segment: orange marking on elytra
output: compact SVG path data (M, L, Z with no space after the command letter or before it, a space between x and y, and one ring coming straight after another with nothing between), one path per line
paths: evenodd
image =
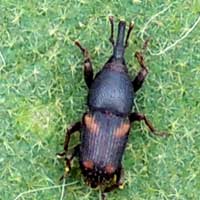
M111 164L107 164L105 167L105 172L109 174L110 174L114 173L116 168Z
M114 131L114 135L118 138L120 138L126 135L128 132L130 128L130 123L128 122L124 122L126 123L123 123L119 126L121 127L119 127Z
M99 133L99 125L95 118L95 117L90 114L86 114L84 118L84 121L87 128L90 132L90 133L97 134Z
M85 168L86 169L92 170L94 167L94 162L91 160L85 160L87 161L83 161L83 165Z

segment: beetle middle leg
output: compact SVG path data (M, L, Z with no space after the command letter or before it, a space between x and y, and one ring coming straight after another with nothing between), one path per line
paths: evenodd
M93 81L93 71L91 59L89 55L89 54L88 50L81 45L80 42L76 41L75 44L79 47L83 54L84 58L84 78L86 83L88 87L89 89Z
M61 180L66 177L69 172L70 172L71 168L71 163L74 157L78 155L79 153L80 144L78 144L78 145L74 147L73 151L69 158L68 159L66 153L64 158L65 162L65 169L63 177L62 175L60 179Z
M71 127L67 129L65 137L64 147L64 151L60 153L57 153L57 157L60 158L64 158L64 159L66 163L65 171L64 175L60 178L60 180L64 178L66 175L67 174L68 174L71 169L71 162L75 156L79 153L79 146L81 145L77 145L74 149L72 155L71 154L70 158L67 158L68 145L69 145L71 134L75 133L76 131L80 131L81 127L81 122L79 122L81 121L77 122L71 126Z
M71 134L72 134L77 131L80 131L81 127L81 122L79 122L81 121L77 122L71 126L71 127L67 129L65 136L64 147L64 151L60 153L57 153L58 158L59 157L63 157L67 154L68 148L68 147L70 140Z
M145 115L144 115L140 113L134 112L130 114L129 118L130 122L139 121L144 121L144 122L151 132L155 135L164 137L168 135L167 133L163 132L157 132L155 128L153 126L151 122L147 119Z

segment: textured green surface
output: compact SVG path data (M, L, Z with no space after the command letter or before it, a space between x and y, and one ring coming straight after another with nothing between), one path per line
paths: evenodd
M126 55L130 73L133 77L140 68L134 58L135 51L141 49L142 43L139 33L150 18L174 1L144 1L138 0L122 1L95 1L84 0L78 1L29 1L1 0L0 7L0 150L0 200L12 200L21 192L32 189L60 184L59 179L63 172L64 166L62 162L57 161L55 154L62 150L62 144L66 127L80 119L85 109L85 100L87 93L87 89L83 79L82 66L82 56L79 50L74 46L73 41L77 38L90 51L96 73L111 54L111 46L108 40L110 33L108 18L111 14L115 16L116 21L122 18L128 21L134 20L135 26ZM133 125L124 160L126 184L124 190L118 190L108 195L108 200L120 199L143 200L200 200L200 66L200 49L199 24L187 37L166 53L160 56L154 56L146 52L146 58L150 72L142 90L138 94L136 102L139 111L145 113L154 124L157 129L169 131L170 135L167 139L152 137L143 123ZM174 3L169 10L153 20L146 31L152 39L149 48L154 52L159 51L159 47L166 46L180 38L180 34L188 29L198 17L200 10L199 1L182 0ZM95 199L99 197L98 191L94 191L85 185L81 177L76 161L73 170L66 183L77 182L66 188L64 199L72 200ZM24 195L21 199L38 200L55 200L60 198L61 192L60 188L47 191ZM78 141L78 134L73 139L71 147Z

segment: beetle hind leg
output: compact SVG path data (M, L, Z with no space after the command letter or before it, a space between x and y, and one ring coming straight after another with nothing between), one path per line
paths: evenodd
M108 187L106 187L102 193L102 200L106 200L106 193L113 191L115 189L120 188L118 189L123 189L124 185L124 169L122 168L120 168L116 174L116 183L115 183L112 185Z

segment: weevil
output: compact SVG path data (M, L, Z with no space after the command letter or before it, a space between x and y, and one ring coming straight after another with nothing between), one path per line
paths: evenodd
M78 158L81 171L87 183L93 188L100 186L102 193L102 199L106 199L106 193L118 188L122 187L124 170L122 164L122 159L127 142L131 127L131 124L136 121L144 121L144 122L152 133L157 134L157 133L152 125L145 115L137 112L133 112L135 94L141 87L148 73L148 69L145 63L143 53L141 52L136 52L135 56L141 68L136 77L132 80L128 73L128 70L124 56L127 47L130 34L135 24L131 23L130 22L127 34L126 34L126 22L121 20L118 25L118 31L116 41L114 39L114 21L113 17L109 17L111 29L111 34L109 40L113 47L113 52L111 56L100 71L94 77L92 63L88 50L85 48L77 41L74 43L81 49L84 59L84 78L89 91L87 101L88 111L83 115L82 120L77 122L69 128L67 128L64 145L64 152L58 154L58 156L66 158L66 166L65 170L67 174L71 168L71 162L76 155ZM75 147L73 152L70 157L67 157L68 147L70 141L70 137L75 131L80 131L80 143ZM146 42L144 46L148 45Z

